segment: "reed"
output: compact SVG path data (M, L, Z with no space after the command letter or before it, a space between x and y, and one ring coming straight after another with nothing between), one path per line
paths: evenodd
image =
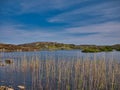
M90 58L88 53L85 58L77 58L73 57L72 59L68 60L66 60L66 57L57 57L57 58L53 55L54 56L48 55L46 53L46 55L43 61L40 55L33 55L32 58L29 58L29 56L21 56L21 58L13 62L17 62L9 69L13 69L15 73L21 73L23 76L20 78L23 79L25 87L28 88L30 89L28 90L120 90L120 61L114 60L114 58L112 58L106 59L106 55L104 55L99 58L97 57L95 53L92 61ZM28 79L29 79L30 86L29 87L27 83ZM16 64L17 66L14 65Z

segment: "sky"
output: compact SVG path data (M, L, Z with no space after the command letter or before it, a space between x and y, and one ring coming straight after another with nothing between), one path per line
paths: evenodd
M81 44L90 44L103 45L107 45L120 44L120 0L0 0L0 43L20 44L24 43L37 42L58 42L62 43Z

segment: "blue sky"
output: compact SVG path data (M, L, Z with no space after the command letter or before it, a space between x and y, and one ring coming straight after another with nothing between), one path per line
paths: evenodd
M0 3L0 43L6 43L17 44L34 42L41 41L48 41L65 43L82 44L87 44L108 45L120 43L120 0L1 0Z

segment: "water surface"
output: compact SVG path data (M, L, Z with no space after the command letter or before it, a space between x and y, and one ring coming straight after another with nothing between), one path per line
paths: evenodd
M68 88L67 87L69 86L65 86L67 81L65 81L63 77L67 78L68 79L65 79L70 81L68 82L71 82L69 87L73 90L75 87L74 82L75 77L74 74L71 74L72 76L67 75L66 71L64 71L65 70L69 70L69 69L73 70L72 73L75 73L74 67L74 63L78 62L80 59L81 61L88 60L101 60L110 61L108 60L115 61L120 61L120 52L115 51L113 52L109 52L91 53L83 53L79 50L71 50L65 51L67 50L64 50L60 51L49 51L31 52L1 52L0 55L0 60L2 63L6 63L4 61L7 59L13 60L13 63L9 64L5 64L5 66L0 66L0 85L4 85L13 87L16 90L18 90L18 85L22 85L26 87L26 90L65 90L64 87ZM66 66L65 69L64 68L64 66ZM59 70L63 70L63 71L59 72L61 71ZM66 77L70 77L68 78ZM59 84L60 83L62 84Z

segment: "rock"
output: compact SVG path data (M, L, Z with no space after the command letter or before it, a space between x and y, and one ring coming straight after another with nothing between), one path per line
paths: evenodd
M15 89L5 86L0 86L0 90L13 90Z
M7 88L4 86L0 86L0 90L5 90Z
M19 85L18 88L22 90L25 90L25 86Z
M15 90L12 88L7 88L7 90Z
M10 64L13 63L13 60L8 59L6 60L5 61L6 64Z

